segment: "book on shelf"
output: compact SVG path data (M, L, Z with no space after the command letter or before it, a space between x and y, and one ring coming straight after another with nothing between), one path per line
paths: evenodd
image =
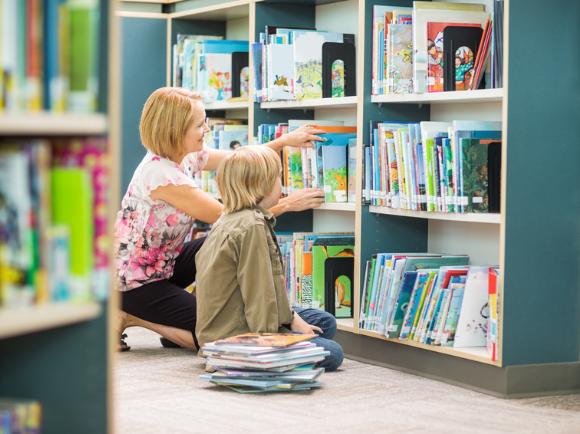
M6 0L0 4L0 38L3 42L0 57L0 111L19 112L38 112L42 111L91 113L97 111L97 103L99 88L99 52L100 6L98 0L36 0L32 1Z
M291 303L299 306L326 310L339 318L352 318L352 310L354 259L354 235L350 233L328 233L296 232L291 234L281 233L277 234L286 274L285 280L288 296Z
M105 299L108 293L110 276L108 256L110 241L107 230L107 178L106 143L103 139L68 140L36 140L4 143L0 155L0 247L0 306L7 308L46 302L84 301L96 298Z
M43 418L43 408L41 402L25 399L14 399L2 398L0 401L0 432L8 434L15 433L38 433L42 432Z
M356 79L354 42L354 35L322 31L311 28L302 28L267 26L264 32L260 33L259 41L251 45L256 90L255 97L256 102L301 100L354 95Z
M221 386L227 387L241 393L259 393L309 390L320 387L319 377L324 372L324 368L316 368L315 364L322 360L330 353L310 341L315 335L272 333L247 333L249 334L235 336L205 344L201 349L207 365L206 370L212 372L199 376L203 380Z
M373 205L405 210L450 213L499 213L500 199L501 147L501 123L489 121L472 121L426 122L407 124L391 122L377 122L372 124L371 142L364 154L365 173L364 186L364 198Z
M356 158L356 142L352 142L356 137L356 127L345 126L339 121L288 120L288 123L276 124L263 124L258 127L258 143L262 144L270 141L289 131L293 130L303 125L312 125L325 132L319 135L323 140L316 143L315 148L300 148L284 147L282 154L283 172L283 192L287 194L306 188L320 188L325 190L325 203L344 203L349 201L349 185L352 184L350 192L350 199L354 199L355 166L350 162L352 169L349 173L349 161ZM350 151L353 155L349 156Z
M173 82L175 86L191 90L199 94L207 102L226 101L236 97L247 97L249 75L248 70L249 56L249 41L233 40L225 40L220 36L197 35L189 35L179 34L173 48Z
M492 77L489 86L493 88L501 87L501 66L497 60L500 56L502 36L501 15L497 10L501 7L494 2L494 15L493 22L484 4L414 1L412 7L405 7L382 5L373 5L372 40L372 95L402 94L480 89L486 86L486 71Z
M470 347L487 348L491 360L496 360L493 344L497 344L497 335L487 335L492 323L497 329L497 309L492 321L488 307L494 293L488 289L497 277L498 267L478 266L468 265L469 259L468 255L455 255L411 253L377 253L366 262L359 320L360 329L372 331L390 338L417 342L430 345L458 348L466 348Z

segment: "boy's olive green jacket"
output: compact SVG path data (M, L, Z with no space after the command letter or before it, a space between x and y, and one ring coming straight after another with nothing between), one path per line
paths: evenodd
M283 326L291 323L293 313L290 307L284 282L284 272L279 248L273 230L275 220L272 214L260 207L224 215L215 223L206 240L196 256L196 278L197 312L196 335L200 345L219 339L247 332L278 332Z

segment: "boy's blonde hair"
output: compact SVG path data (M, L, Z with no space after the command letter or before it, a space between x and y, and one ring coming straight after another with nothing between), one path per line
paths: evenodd
M149 97L144 105L139 126L141 141L146 149L164 158L174 157L183 148L183 140L188 129L194 120L193 109L193 101L202 101L200 96L185 89L173 87L163 87L154 91Z
M277 179L281 174L281 163L279 157L275 151L266 146L256 145L241 147L230 155L221 163L217 173L217 183L224 207L224 213L231 213L257 205L261 200L271 192Z

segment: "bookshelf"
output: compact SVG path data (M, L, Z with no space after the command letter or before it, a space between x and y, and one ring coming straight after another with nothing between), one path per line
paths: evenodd
M47 112L41 113L26 113L18 114L8 113L0 115L0 134L5 135L33 136L44 135L94 135L105 134L108 130L108 120L106 115L102 114L58 114Z
M41 402L43 415L42 433L79 432L99 434L112 431L113 412L112 407L112 372L113 352L118 340L113 325L117 312L116 292L111 290L102 300L87 302L46 302L24 307L0 307L0 397L29 399ZM117 27L114 12L117 5L116 0L97 0L99 18L97 32L99 62L95 77L98 83L97 112L84 114L72 112L0 111L0 151L8 143L13 149L26 141L86 138L107 138L106 154L109 186L107 194L107 224L111 230L118 200L119 110L117 103L119 95Z
M224 2L212 1L184 1L158 7L159 17L126 12L122 24L136 37L152 42L146 51L124 36L125 53L135 50L122 74L145 60L156 74L146 84L127 83L135 104L131 110L138 114L146 96L155 88L170 83L170 41L159 49L156 44L180 32L213 29L219 34L255 40L265 25L310 26L320 29L356 34L357 58L357 97L291 102L249 103L248 123L251 136L256 134L258 125L295 119L344 120L359 127L357 173L362 173L362 148L369 138L369 120L395 120L403 122L466 120L502 120L503 127L501 214L454 214L417 212L362 205L361 179L358 183L356 204L325 204L321 208L280 218L279 230L316 231L355 230L355 258L354 319L339 319L337 338L350 356L502 396L511 396L580 390L580 290L577 279L566 278L577 266L579 248L575 238L580 203L566 193L575 185L580 148L571 128L580 116L577 102L580 98L573 72L580 68L579 59L570 59L563 76L553 81L553 64L560 64L556 54L550 48L554 40L563 41L563 49L574 50L571 35L580 36L572 18L580 13L580 5L558 0L547 9L541 0L525 2L505 1L504 34L504 88L425 94L371 96L372 8L376 5L412 6L412 0L284 1L240 1ZM501 268L499 287L500 309L499 358L492 363L482 349L459 350L390 339L358 327L358 316L365 261L374 253L392 251L469 253L473 264L498 264ZM560 23L549 38L533 30L528 22L538 21ZM530 53L529 46L548 54L548 61L538 64ZM136 126L130 110L125 110L124 131ZM538 202L537 197L561 197L556 207ZM233 117L236 110L223 109L224 115ZM493 0L473 1L485 3L489 11ZM129 174L135 168L127 163ZM123 151L129 146L124 138ZM542 274L539 269L554 270Z
M388 95L375 95L371 96L371 102L380 104L387 103L400 103L408 104L412 103L423 104L443 104L466 103L501 102L503 98L503 89L481 89L477 90L440 92L436 93Z
M336 98L328 98L312 99L297 101L264 102L260 104L260 108L268 110L271 109L303 109L332 108L356 108L357 101L356 97L340 97Z
M92 303L80 304L64 303L60 304L54 303L49 303L45 304L37 305L20 308L0 310L0 338L6 338L24 335L50 329L91 320L97 318L101 313L102 309L100 303Z

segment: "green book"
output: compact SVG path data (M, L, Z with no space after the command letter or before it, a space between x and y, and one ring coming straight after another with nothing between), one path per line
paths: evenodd
M466 199L466 212L473 212L484 213L489 211L488 162L488 140L461 138L460 145L462 160L462 175L463 195Z
M68 227L70 235L70 271L74 281L73 288L73 297L84 298L89 290L91 273L93 269L93 241L94 237L93 198L90 176L84 169L72 168L54 168L51 172L51 197L52 221L54 225L63 225Z
M320 241L321 245L314 244L312 248L312 253L313 307L325 310L326 307L325 298L325 283L326 279L325 266L326 261L331 258L354 258L354 241L353 237L345 237L347 238L325 239ZM341 276L336 279L335 286L335 316L338 318L350 317L350 313L352 308L352 293L353 283L345 276ZM331 245L335 240L337 245Z

